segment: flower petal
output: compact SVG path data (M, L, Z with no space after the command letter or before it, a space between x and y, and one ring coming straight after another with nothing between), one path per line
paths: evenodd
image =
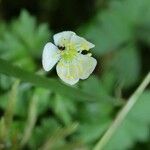
M57 63L60 58L60 56L58 48L53 44L49 42L49 43L46 44L43 51L42 58L42 64L45 71L47 71L51 70L53 66Z
M94 47L95 47L95 45L89 42L85 39L79 36L75 35L74 34L71 38L71 44L72 42L75 46L76 45L77 50L81 51L82 50L88 50Z
M66 62L62 60L61 59L59 63L58 63L56 68L58 76L65 82L71 85L73 85L79 81L78 67L77 69L76 64L76 62L75 61L71 62Z
M78 57L78 61L81 67L82 71L80 75L80 79L87 79L94 70L97 64L97 63L96 59L88 55L84 55L80 54Z
M75 33L71 31L65 31L58 33L53 36L54 41L55 45L60 46L65 46L67 42L68 43L69 43L72 36L76 34Z

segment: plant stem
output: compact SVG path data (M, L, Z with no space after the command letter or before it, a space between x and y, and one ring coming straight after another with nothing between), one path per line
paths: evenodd
M49 137L44 144L39 150L46 150L55 149L54 146L58 147L57 146L57 142L61 140L61 139L66 137L76 131L78 127L78 123L74 123L68 126L68 127L57 129L54 134Z
M112 137L115 132L121 124L125 118L126 116L132 108L137 101L139 97L143 92L150 82L150 71L148 74L140 85L137 89L131 96L126 104L121 110L118 114L115 120L114 121L105 133L100 140L93 149L94 150L103 150L106 145Z
M28 113L28 118L26 122L27 122L25 128L22 140L20 145L22 146L20 147L24 147L26 144L30 139L31 138L34 127L37 120L37 112L39 97L34 94L31 100Z
M16 105L17 97L18 89L17 91L19 84L20 81L18 80L16 80L12 87L12 88L9 94L9 98L5 112L4 116L5 130L5 136L6 136L5 138L7 139L9 132L9 130L11 126L13 118Z
M18 78L22 81L28 82L32 84L36 85L40 87L43 87L56 92L67 97L73 98L77 100L83 100L94 101L98 99L95 95L91 95L91 94L85 92L73 87L62 84L58 81L54 79L50 79L24 70L19 67L13 65L8 62L8 61L0 59L0 73L17 78Z

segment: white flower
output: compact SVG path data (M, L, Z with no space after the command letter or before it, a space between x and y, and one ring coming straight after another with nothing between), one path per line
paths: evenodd
M50 71L57 62L57 64L56 68L58 76L65 82L71 85L72 85L78 82L80 78L81 79L85 79L88 78L91 73L92 73L96 66L97 62L95 58L91 57L91 54L87 53L89 54L83 55L82 52L83 50L87 52L90 51L88 50L92 48L96 45L94 45L83 38L76 35L74 32L70 31L66 31L55 34L54 37L53 35L55 45L51 43L50 42L46 44L43 51L42 60L43 67L45 71Z

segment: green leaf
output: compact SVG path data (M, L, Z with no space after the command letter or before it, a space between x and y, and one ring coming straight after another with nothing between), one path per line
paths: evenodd
M124 48L119 50L117 53L114 53L114 56L109 60L107 66L109 68L104 68L109 70L106 71L109 72L110 72L111 69L114 72L116 79L118 83L122 84L122 86L127 88L128 87L136 83L136 81L138 81L140 75L141 63L139 54L137 48L133 46L128 46Z
M37 24L36 19L32 16L26 11L24 11L26 10L22 11L18 19L12 21L9 26L7 25L4 26L6 31L1 33L0 44L0 50L1 58L3 58L11 61L16 64L18 64L28 70L35 70L37 64L35 64L36 60L40 58L41 56L41 52L45 44L49 38L51 34L49 30L48 29L48 25L43 23L42 23L39 25Z
M59 128L60 128L60 126L56 121L55 119L48 117L50 118L45 118L41 119L40 125L36 126L34 129L34 133L33 133L31 138L29 142L29 145L31 149L35 149L39 148L42 143L44 143L47 138L51 135Z
M95 76L90 76L85 83L85 80L81 85L81 87L83 90L84 91L87 93L94 95L100 99L105 101L106 102L110 102L114 99L110 96L109 96L104 87L104 86L100 80Z
M38 106L37 104L38 109L37 107L38 114L43 114L41 113L45 112L46 109L48 109L51 102L52 96L51 98L52 91L48 90L50 89L45 89L37 87L36 88L33 94L36 95L36 96L38 100Z
M111 1L108 6L106 10L101 10L97 15L92 21L92 23L86 25L79 29L82 33L84 33L85 37L89 39L96 45L94 49L95 49L95 53L99 55L103 55L113 51L117 51L125 45L129 43L133 43L135 38L136 40L141 35L136 33L140 30L138 29L139 25L140 27L144 25L149 19L149 9L150 1L148 0L142 0L144 1L138 0L133 0L135 1L129 0L125 0L127 1Z
M87 81L88 82L84 82L82 85L83 90L89 93L93 93L98 96L99 96L99 100L93 103L83 103L79 104L78 109L79 116L77 116L80 121L79 132L78 130L79 134L76 138L80 138L87 144L94 142L106 129L108 126L111 120L110 114L112 113L113 107L115 105L112 105L113 99L114 98L109 97L103 87L103 85L99 79L95 76L91 76Z
M117 10L114 7L113 12L111 9L98 14L94 21L94 23L86 27L85 36L86 37L89 39L96 45L94 49L95 49L95 53L99 55L103 55L107 53L112 51L117 50L123 45L127 43L132 39L132 29L130 26L130 25L126 19L125 21L125 19L121 12Z
M49 137L40 149L43 150L55 149L55 147L60 149L64 143L66 137L76 131L78 127L78 123L72 123L72 124L63 128L59 128L50 136Z
M1 74L0 77L0 88L1 88L5 90L9 89L11 85L12 84L14 79Z
M41 55L41 50L46 42L49 38L51 34L49 30L48 29L48 25L43 23L38 26L35 18L30 15L27 11L23 10L20 15L18 20L13 21L12 24L11 29L12 27L12 34L18 38L20 43L22 43L26 49L26 51L30 54L35 57L40 57Z
M77 113L77 110L75 106L75 101L69 101L71 100L57 94L56 95L52 102L51 101L51 106L55 113L65 125L69 125L72 121L72 113L73 115L76 111Z

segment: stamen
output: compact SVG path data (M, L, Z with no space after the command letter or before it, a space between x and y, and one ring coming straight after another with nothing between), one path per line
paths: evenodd
M63 51L64 49L65 51L65 46L58 46L58 49Z
M82 50L81 53L81 54L85 55L89 53L90 52L86 50Z

